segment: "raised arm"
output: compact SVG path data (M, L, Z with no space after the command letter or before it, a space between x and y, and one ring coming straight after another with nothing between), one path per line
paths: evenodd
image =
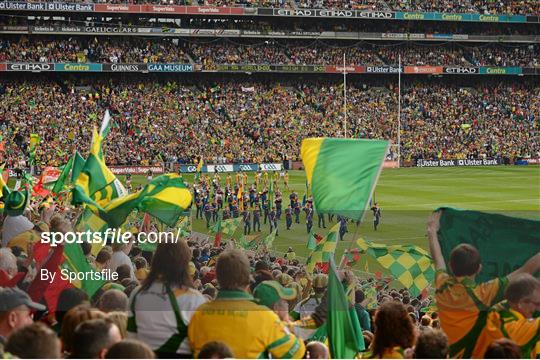
M436 270L445 270L446 266L438 239L437 233L439 229L439 224L440 218L442 211L437 211L432 213L427 223L427 232L429 243L430 250L434 265Z
M533 256L521 267L508 275L507 277L509 281L516 277L516 276L520 274L527 273L533 275L539 271L540 271L540 252Z

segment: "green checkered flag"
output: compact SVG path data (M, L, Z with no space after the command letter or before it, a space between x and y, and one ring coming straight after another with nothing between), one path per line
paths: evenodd
M432 260L429 254L421 248L413 245L394 245L390 246L369 241L362 239L358 239L356 243L360 249L377 260L379 264L390 271L394 278L408 288L410 292L413 296L417 296L433 281L435 272L432 264Z
M340 226L339 221L329 232L324 239L319 242L314 249L310 254L306 262L306 270L311 274L314 270L316 265L320 263L328 263L330 259L334 254L339 236L339 228Z

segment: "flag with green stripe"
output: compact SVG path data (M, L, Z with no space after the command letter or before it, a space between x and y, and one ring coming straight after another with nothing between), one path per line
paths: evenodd
M328 303L327 326L328 340L331 357L335 359L351 359L355 358L357 354L365 349L365 345L363 340L362 331L355 309L350 304L337 270L333 256L329 258L330 269L328 279Z
M367 206L373 192L390 142L383 140L347 139L339 138L307 138L302 141L301 150L301 155L314 203L318 213L322 214L326 213L339 215L356 220L361 218Z
M64 165L60 174L53 186L52 191L53 193L57 194L64 190L65 184L69 176L69 172L71 171L72 166L74 157L73 156L69 158L68 162Z
M86 161L81 155L77 150L73 158L73 162L71 176L71 182L74 183L79 176L82 169L83 168Z

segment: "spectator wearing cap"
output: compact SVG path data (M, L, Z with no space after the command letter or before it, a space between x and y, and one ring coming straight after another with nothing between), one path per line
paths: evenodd
M295 299L297 295L296 289L283 287L279 282L272 280L270 281L264 281L256 287L253 293L253 296L256 302L273 310L279 317L282 321L287 322L289 321L289 310L287 301L291 301Z
M37 310L44 311L46 306L33 302L25 292L16 288L0 288L0 344L4 345L14 331L24 326L32 323L32 311Z
M535 312L540 311L540 280L529 274L521 274L511 280L505 292L505 301L493 307L493 311L489 312L487 329L491 338L497 340L504 337L509 339L519 346L522 358L537 358L540 354L540 317L534 317Z
M216 300L202 305L194 314L188 329L188 335L194 355L197 357L203 346L210 341L218 341L227 344L237 358L248 358L269 357L270 355L274 358L301 358L304 354L305 348L304 343L291 333L277 315L265 306L257 304L248 292L250 281L250 269L248 257L240 250L229 250L221 254L217 260L216 269L217 278L220 288Z
M162 243L158 245L153 258L150 272L140 287L136 288L131 294L128 327L128 335L148 344L159 357L192 357L192 351L187 336L187 328L193 313L199 306L207 301L201 293L193 288L193 279L190 265L191 251L185 241L180 241L176 243Z
M509 281L516 279L521 274L533 274L540 270L540 252L532 257L520 268L504 277L496 278L484 283L477 284L475 280L476 275L481 272L482 268L480 254L474 246L467 244L461 244L452 250L449 263L450 273L446 271L446 265L438 238L439 223L441 211L433 213L428 221L427 230L432 258L437 273L435 277L436 293L436 298L441 327L448 337L450 345L450 357L460 356L466 358L472 357L477 358L482 357L490 342L490 337L486 329L487 318L490 307L504 299L503 295Z

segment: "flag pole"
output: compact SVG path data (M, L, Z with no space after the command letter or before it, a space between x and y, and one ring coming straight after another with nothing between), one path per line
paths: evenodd
M343 108L344 106L344 137L347 138L347 104L346 75L346 56L344 51L343 56L343 75L344 99L344 103Z
M401 126L401 56L399 53L398 58L398 116L397 114L398 118L397 145L397 149L398 167L400 166L401 160L401 140L400 136Z

